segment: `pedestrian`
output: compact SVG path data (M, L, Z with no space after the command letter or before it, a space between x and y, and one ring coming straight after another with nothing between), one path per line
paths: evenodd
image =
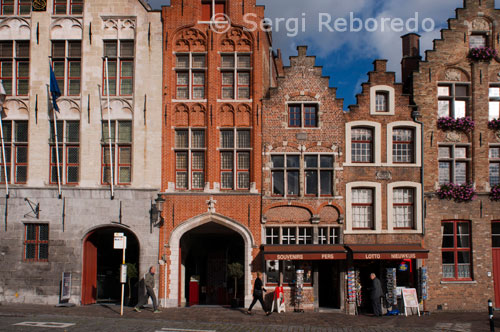
M369 288L370 292L370 296L372 304L373 312L375 316L382 316L381 305L381 304L380 300L383 295L383 291L382 289L380 280L377 278L375 273L371 273L370 277L372 280L372 287Z
M160 311L158 308L157 300L154 291L155 281L154 277L155 271L155 266L151 266L146 274L144 278L144 282L146 289L146 294L139 302L134 309L137 312L141 312L140 308L144 306L147 302L149 298L150 296L151 298L153 303L153 307L154 313L159 313Z
M253 298L253 300L249 308L246 312L246 314L251 315L251 310L258 300L259 301L261 305L263 310L266 314L266 315L270 315L272 313L268 311L267 312L266 307L263 298L263 292L267 292L265 288L264 289L262 281L260 278L260 274L261 273L257 272L257 277L254 283Z

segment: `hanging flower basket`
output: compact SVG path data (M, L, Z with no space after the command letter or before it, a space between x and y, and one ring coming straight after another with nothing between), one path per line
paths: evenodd
M437 194L440 199L444 199L453 200L458 203L465 202L469 202L475 199L476 193L475 189L474 189L472 184L465 184L461 185L450 183L441 186L437 193Z
M475 122L469 117L462 118L456 119L449 117L442 117L438 119L437 124L438 128L444 131L456 131L469 132L473 130L475 126Z
M498 56L498 52L494 48L486 47L481 47L479 48L474 48L469 51L468 58L474 61L485 61L489 62L490 61L494 58Z
M495 201L500 201L500 184L498 185L492 186L491 190L490 191L490 200Z
M500 119L494 119L488 122L488 128L495 131L500 131Z

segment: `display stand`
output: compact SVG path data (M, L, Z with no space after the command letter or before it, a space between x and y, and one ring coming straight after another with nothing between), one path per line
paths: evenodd
M347 298L348 302L349 314L358 315L358 309L361 305L362 300L360 279L359 275L359 271L352 267L348 269L347 276L347 288L348 296Z
M301 304L303 300L303 290L304 274L304 270L297 270L296 273L295 295L294 308L294 312L303 312L305 311L301 308Z

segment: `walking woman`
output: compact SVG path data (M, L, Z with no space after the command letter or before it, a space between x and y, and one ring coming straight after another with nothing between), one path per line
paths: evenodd
M263 284L261 279L260 278L260 274L261 273L257 272L257 277L254 283L253 298L253 300L249 308L246 312L249 315L251 315L251 310L258 300L267 316L268 315L272 314L270 312L266 310L265 304L263 298L263 292L267 292L265 288L263 288Z

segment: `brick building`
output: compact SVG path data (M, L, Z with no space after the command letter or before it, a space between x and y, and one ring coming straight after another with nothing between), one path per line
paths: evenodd
M173 0L170 6L162 7L165 52L163 57L164 87L163 103L165 112L163 119L162 188L164 203L164 223L160 233L161 258L165 262L160 275L160 298L165 306L192 304L227 304L234 295L234 282L227 272L227 264L240 263L244 268L244 277L239 280L236 294L240 301L251 302L252 286L252 272L261 270L262 259L258 255L261 242L261 134L263 111L261 99L266 95L270 86L274 85L275 68L271 48L271 35L259 29L253 29L248 21L260 22L264 16L264 8L256 5L255 0L233 1L217 1Z
M116 301L120 300L119 268L122 252L113 250L113 232L122 232L128 236L127 262L135 264L140 274L157 261L158 230L151 227L150 218L151 203L160 189L160 156L157 152L161 147L161 74L158 70L162 52L161 15L144 2L135 0L103 1L58 1L33 2L39 11L32 11L31 2L2 1L0 17L1 78L7 94L3 117L7 166L1 163L0 191L3 198L6 194L4 165L8 167L9 197L1 199L0 258L0 301L56 304L59 300L62 272L71 272L70 303L85 304L103 300ZM51 101L48 92L50 62L53 66L62 95L57 101L60 111L56 115L59 147L61 192L58 188L56 148ZM109 58L109 107L105 89L104 56ZM114 197L111 191L109 149L110 142L113 150ZM108 116L112 127L111 140L108 131Z
M499 183L499 161L500 142L498 132L488 128L488 121L499 118L499 78L500 66L498 57L488 60L477 61L468 57L470 49L480 47L498 48L498 35L499 11L494 8L494 0L465 0L464 7L456 10L456 17L449 20L447 29L442 30L441 39L434 41L434 48L426 53L426 61L420 63L420 67L413 77L414 102L418 105L424 126L425 202L425 246L431 250L426 264L429 272L429 296L426 307L430 310L477 310L485 306L489 298L495 300L496 308L500 306L500 278L498 253L493 244L498 248L500 205L490 199L489 194L492 188ZM448 187L442 190L444 197L457 189L450 189L449 183L472 188L478 193L474 201L456 202L464 199L457 195L442 200L438 194L439 190ZM469 132L462 119L453 129L448 125L468 116L476 125Z

